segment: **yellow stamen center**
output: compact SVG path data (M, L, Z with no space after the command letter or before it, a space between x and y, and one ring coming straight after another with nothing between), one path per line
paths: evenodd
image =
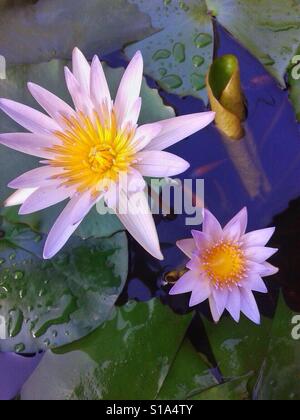
M53 166L62 168L62 173L54 177L60 179L65 186L74 186L80 193L90 188L95 193L106 188L112 182L116 182L120 174L128 171L135 158L135 152L132 146L132 142L135 132L135 127L128 125L122 130L118 127L114 113L107 115L104 122L101 122L99 116L95 113L92 119L88 117L79 112L75 117L68 119L64 117L65 130L53 133L60 140L58 144L46 150L54 153L54 158L49 164Z
M202 256L202 268L208 275L214 285L219 288L228 287L239 284L245 275L246 271L246 261L244 253L238 245L230 242L221 242L208 249Z

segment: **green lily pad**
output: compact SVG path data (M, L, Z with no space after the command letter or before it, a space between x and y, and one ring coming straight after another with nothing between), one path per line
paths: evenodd
M223 26L256 57L257 57L271 74L279 81L282 86L285 86L284 77L292 58L295 54L299 46L300 40L300 5L299 1L289 0L284 1L280 0L245 0L241 1L237 0L206 0L208 9L215 15L219 23Z
M213 27L211 18L207 13L205 0L170 1L156 0L149 2L141 0L129 0L129 2L138 6L140 11L150 16L152 25L158 32L144 40L130 46L125 49L127 56L132 57L136 50L140 49L144 55L146 73L158 81L161 87L169 92L183 96L192 95L207 101L204 79L212 60L213 52Z
M22 400L97 400L101 399L112 400L127 399L132 400L155 399L159 392L168 374L191 319L191 315L177 316L167 307L162 305L157 299L146 303L129 302L123 307L117 309L111 319L92 334L78 342L53 352L48 351L41 363L24 387L21 394Z
M249 392L248 387L249 379L251 378L251 374L240 378L235 379L219 385L213 387L203 392L192 397L190 400L200 400L207 401L211 400L215 401L217 400L226 401L230 401L251 400L251 395Z
M299 382L300 374L300 316L290 310L285 303L283 298L281 298L278 307L276 315L273 322L273 327L271 333L271 339L269 345L269 350L262 367L256 388L255 393L256 398L260 400L300 400L300 386Z
M208 365L204 362L199 353L197 353L189 340L185 339L167 376L157 398L159 400L185 400L192 396L217 385L218 381L217 380L209 369Z
M28 64L48 61L54 58L69 59L73 48L77 46L90 56L97 51L103 54L117 50L123 45L144 38L154 32L149 18L126 0L92 0L86 1L63 0L4 0L0 5L3 9L0 18L0 52L6 59L8 64Z
M42 235L38 235L25 225L12 225L2 220L1 230L5 235L0 240L0 351L14 351L24 353L31 353L44 349L55 347L72 342L86 335L103 323L109 316L114 305L126 282L128 266L128 254L126 233L122 232L116 234L109 239L96 240L92 239L84 241L75 238L68 246L65 251L51 261L45 261L41 259L42 247L44 240Z
M210 344L219 368L224 378L227 379L240 377L259 370L267 352L269 341L270 330L272 321L268 319L263 319L262 324L258 326L249 321L244 316L238 325L230 318L225 317L216 325L205 320L204 321Z
M53 60L49 63L44 63L33 65L15 66L8 69L6 80L0 80L0 97L4 97L19 101L35 108L39 108L27 89L27 82L32 81L45 87L69 103L72 103L65 84L63 70L65 65L71 65L66 61ZM38 166L38 159L15 151L0 145L0 164L1 168L0 203L12 193L6 186L10 181L24 172ZM100 216L94 208L77 231L81 238L96 237L108 237L124 228L117 217L109 214ZM164 105L157 91L149 88L144 80L141 94L143 101L143 105L140 120L140 124L152 122L173 117L175 115L173 109ZM33 229L41 232L48 233L53 223L65 204L63 204L26 216L18 216L17 208L7 209L0 209L12 223L21 222L29 224ZM124 70L119 68L114 69L104 66L111 90L114 98ZM16 132L24 130L3 114L1 114L0 127L0 132Z

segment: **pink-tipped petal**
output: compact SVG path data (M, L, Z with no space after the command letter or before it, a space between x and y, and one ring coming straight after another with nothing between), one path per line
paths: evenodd
M81 195L77 195L73 197L60 215L56 221L49 234L44 249L44 259L50 259L58 253L78 227L81 222L91 209L96 202L96 200L92 198L90 192L87 192Z
M43 166L32 170L25 173L9 183L9 187L14 189L27 188L32 188L39 187L51 184L53 181L53 176L58 175L62 172L62 168L56 168L49 166Z
M93 113L93 105L91 100L89 96L84 93L83 89L75 77L69 69L65 66L65 76L66 82L68 89L73 101L76 111L80 111L92 117Z
M181 158L173 154L167 152L161 151L142 151L136 154L136 158L139 162L133 166L144 176L147 177L152 177L161 178L174 176L182 173L186 171L190 166L188 162Z
M191 231L191 232L197 248L200 252L201 251L206 248L209 244L209 240L207 236L207 235L200 231L194 230Z
M201 272L201 261L198 255L194 254L191 259L186 265L186 267L190 270L195 271L199 273Z
M111 105L111 97L110 92L104 71L101 63L98 57L96 55L92 61L91 72L91 97L96 109L98 109L104 104Z
M199 280L196 274L191 271L189 271L183 275L176 283L172 288L169 293L171 295L175 295L187 293L191 292L196 286Z
M137 52L129 64L126 70L120 83L115 102L115 107L114 107L119 125L122 125L123 121L126 117L127 112L131 110L137 99L139 98L141 89L143 74L143 60L141 52Z
M53 154L45 149L51 147L57 142L54 136L48 135L37 134L27 133L8 133L4 134L0 134L0 144L23 153L39 157L46 159L53 159Z
M143 98L139 97L134 104L130 111L128 112L123 124L123 126L124 126L128 123L134 126L137 124L140 115L142 104L142 99Z
M191 297L189 302L189 306L192 307L202 303L203 302L208 299L211 294L211 290L209 282L203 279L199 278L196 287L193 288Z
M279 268L276 267L267 262L263 262L265 263L261 264L261 269L259 272L262 277L265 277L274 275L278 273L279 272Z
M253 231L244 235L242 239L244 246L250 247L257 246L265 246L269 242L275 231L275 227L270 227L272 228L260 229L262 230Z
M20 209L19 214L22 215L28 214L39 211L52 206L63 201L68 198L69 198L72 192L69 188L64 187L60 187L56 184L57 185L46 186L48 187L42 187L38 189L34 192L30 196L24 203Z
M163 150L188 137L207 126L213 121L215 117L215 113L211 112L203 112L205 113L192 114L173 118L166 120L160 122L162 129L161 133L157 137L151 141L147 147L147 150Z
M75 77L82 89L84 93L88 96L90 95L90 73L91 71L90 66L88 62L83 54L78 48L74 48L72 56L73 73Z
M119 208L115 209L116 213L123 224L128 231L141 246L154 257L160 260L163 260L163 256L161 252L157 233L153 218L149 206L147 198L144 192L139 192L128 195L121 191L120 196Z
M259 274L255 273L251 273L242 283L242 287L247 288L245 289L251 290L257 292L264 293L268 293L268 291L264 282Z
M246 207L245 207L225 226L224 231L224 236L225 236L227 240L235 241L239 240L241 236L245 234L247 228L248 220L248 212Z
M279 251L275 248L263 247L250 247L245 250L245 254L246 258L250 260L258 263L262 263Z
M240 291L238 287L234 287L230 292L228 296L228 298L226 308L232 317L236 322L239 322L240 320L241 302Z
M193 254L196 249L196 247L194 239L190 238L192 239L185 239L177 241L176 245L184 254L190 258L192 258Z
M222 316L222 314L223 314L228 301L228 296L229 294L228 289L220 289L218 290L214 289L213 292L214 302L215 300L217 310L220 315Z
M252 292L246 289L241 288L243 289L240 289L241 301L241 311L254 323L259 325L261 320L260 315L257 304Z
M214 298L212 294L209 298L209 303L210 309L213 319L215 323L218 323L221 317L221 314L218 312L216 303Z
M218 241L223 239L223 231L221 226L217 219L215 217L209 210L205 209L204 211L203 232L209 239L210 240Z
M42 113L32 108L14 101L6 99L0 99L0 109L4 112L11 118L24 128L33 133L40 134L47 134L51 132L57 131L61 128L54 120Z
M40 86L33 83L28 83L28 88L31 94L50 116L55 120L58 114L65 117L69 118L75 115L74 110L66 103L55 95Z
M26 199L32 195L36 190L36 188L27 188L23 189L20 189L14 192L10 197L6 199L4 203L4 207L7 207L16 206L24 203Z
M134 148L135 152L138 152L144 149L151 140L161 131L161 127L159 123L152 123L154 124L149 124L143 125L137 128L135 135L132 141L132 147Z

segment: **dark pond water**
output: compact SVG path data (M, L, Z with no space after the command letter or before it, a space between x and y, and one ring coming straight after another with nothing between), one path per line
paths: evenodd
M173 147L171 151L183 157L191 163L191 167L185 178L205 178L205 204L224 224L246 205L249 211L249 229L256 229L276 224L277 230L271 245L280 248L280 252L271 262L280 267L280 273L266 281L271 294L262 297L258 296L260 311L267 316L272 316L276 306L279 288L282 287L288 305L296 311L300 311L299 255L300 251L300 198L300 161L300 138L299 127L295 120L294 112L288 100L287 92L282 91L261 65L226 33L218 27L219 39L218 55L233 53L239 57L241 66L242 84L248 106L247 134L244 140L234 143L224 140L216 128L212 126ZM168 286L162 287L162 282L169 271L184 267L186 261L183 255L173 244L179 239L190 237L190 227L185 226L185 216L157 217L158 229L165 259L162 263L156 261L145 252L134 241L130 240L130 275L125 289L118 303L123 304L127 299L147 300L157 295L177 312L182 313L188 311L188 297L168 297ZM0 359L0 365L14 366L18 369L19 377L7 382L7 388L0 381L0 398L8 398L13 395L35 364L12 355ZM174 96L162 93L165 102L175 108L178 115L204 111L204 104L193 98L180 99ZM204 334L198 334L202 327L200 317L196 316L190 329L189 334L195 346L209 353L208 345ZM118 66L126 63L121 53L116 53L106 57L110 65ZM198 307L197 311L209 317L208 307L204 304ZM150 86L156 87L153 82L149 81Z

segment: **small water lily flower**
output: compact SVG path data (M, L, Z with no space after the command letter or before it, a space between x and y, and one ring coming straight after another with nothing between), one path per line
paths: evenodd
M265 261L276 253L278 249L266 247L276 228L268 228L246 233L248 218L247 208L243 208L223 229L215 217L206 209L204 213L203 231L192 231L193 238L178 241L177 246L191 259L186 267L190 270L180 278L170 291L171 296L192 291L189 306L197 305L209 299L210 308L214 321L218 322L226 308L236 322L239 322L241 311L256 324L260 324L260 314L254 297L253 292L267 293L267 289L261 277L274 275L278 272L277 268Z
M18 190L6 201L5 206L21 205L20 214L26 214L38 211L70 198L70 200L50 231L44 249L44 258L48 259L54 256L64 245L94 205L102 199L114 209L127 230L150 254L159 259L163 259L155 226L145 193L145 182L143 177L167 177L177 175L185 171L190 166L186 161L164 150L208 125L214 120L214 113L210 112L183 116L137 127L142 103L140 93L143 75L143 61L141 53L137 53L128 66L122 79L114 103L112 99L99 57L94 57L91 66L79 49L75 48L73 54L73 72L65 68L66 83L74 104L74 109L59 98L36 84L29 83L28 87L32 95L48 115L16 102L6 99L0 99L0 108L9 116L26 129L30 133L12 133L0 135L0 143L21 152L42 158L41 166L22 175L10 183L9 187ZM116 190L122 189L126 176L128 188L116 197ZM139 212L133 211L133 201L139 204ZM118 208L127 208L128 212L118 212Z

